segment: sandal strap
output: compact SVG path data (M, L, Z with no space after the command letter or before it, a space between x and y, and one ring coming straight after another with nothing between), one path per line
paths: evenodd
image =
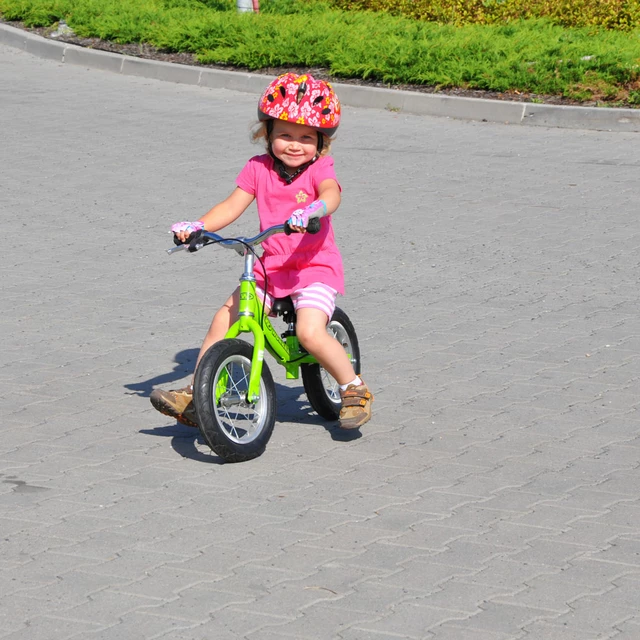
M354 386L350 386L344 391L342 393L343 398L350 397L368 397L372 395L368 390L364 391L362 388L358 388Z
M342 395L342 403L343 407L349 407L356 406L365 407L370 400L372 400L372 394L367 390L360 388L353 387L350 387L340 395Z
M356 406L365 407L370 400L371 394L367 394L361 397L347 397L343 399L343 407L349 407Z
M374 397L364 382L359 385L349 385L346 390L340 392L342 403L342 407L340 413L340 427L343 429L357 429L369 420L371 416L371 407Z

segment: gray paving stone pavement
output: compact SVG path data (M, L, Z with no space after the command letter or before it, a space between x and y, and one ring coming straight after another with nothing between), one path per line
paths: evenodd
M167 257L170 223L198 215L227 194L242 163L257 149L248 142L256 96L231 90L176 84L65 64L0 45L0 195L4 240L1 288L0 593L1 640L219 639L634 640L640 637L640 455L639 192L640 147L637 134L514 126L414 116L382 110L347 107L334 152L345 198L334 221L346 261L348 295L341 301L360 333L366 378L376 393L374 420L349 441L311 412L301 388L272 365L278 388L278 422L266 454L251 463L223 466L194 431L154 413L147 399L152 387L177 385L188 376L212 312L236 283L241 264L225 251ZM249 212L234 226L235 233L255 232L256 218Z

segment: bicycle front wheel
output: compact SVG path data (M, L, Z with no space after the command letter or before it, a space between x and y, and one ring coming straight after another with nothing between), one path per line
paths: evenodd
M318 364L306 364L301 366L302 379L305 391L312 408L322 417L328 420L336 420L339 416L342 404L338 382L322 367ZM360 375L360 351L357 336L354 328L346 313L337 306L327 327L327 332L342 345L350 359L356 374Z
M252 362L252 346L240 339L226 339L212 345L203 357L197 368L194 380L194 399L200 431L210 448L227 462L242 462L258 457L263 453L273 432L276 410L275 385L267 365L263 361L258 402L254 403L246 402Z

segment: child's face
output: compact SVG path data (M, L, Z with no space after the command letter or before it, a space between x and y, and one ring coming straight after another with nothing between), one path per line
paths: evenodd
M271 135L271 146L273 154L289 168L295 169L312 160L317 152L318 133L313 128L303 125L281 120L274 120L273 129Z

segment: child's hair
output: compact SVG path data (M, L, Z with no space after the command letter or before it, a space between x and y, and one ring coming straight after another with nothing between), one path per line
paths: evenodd
M252 142L255 143L263 142L268 151L269 145L268 121L259 121L252 127L251 138ZM332 138L323 133L318 131L318 133L322 138L322 145L318 145L321 149L318 155L323 156L329 154Z

